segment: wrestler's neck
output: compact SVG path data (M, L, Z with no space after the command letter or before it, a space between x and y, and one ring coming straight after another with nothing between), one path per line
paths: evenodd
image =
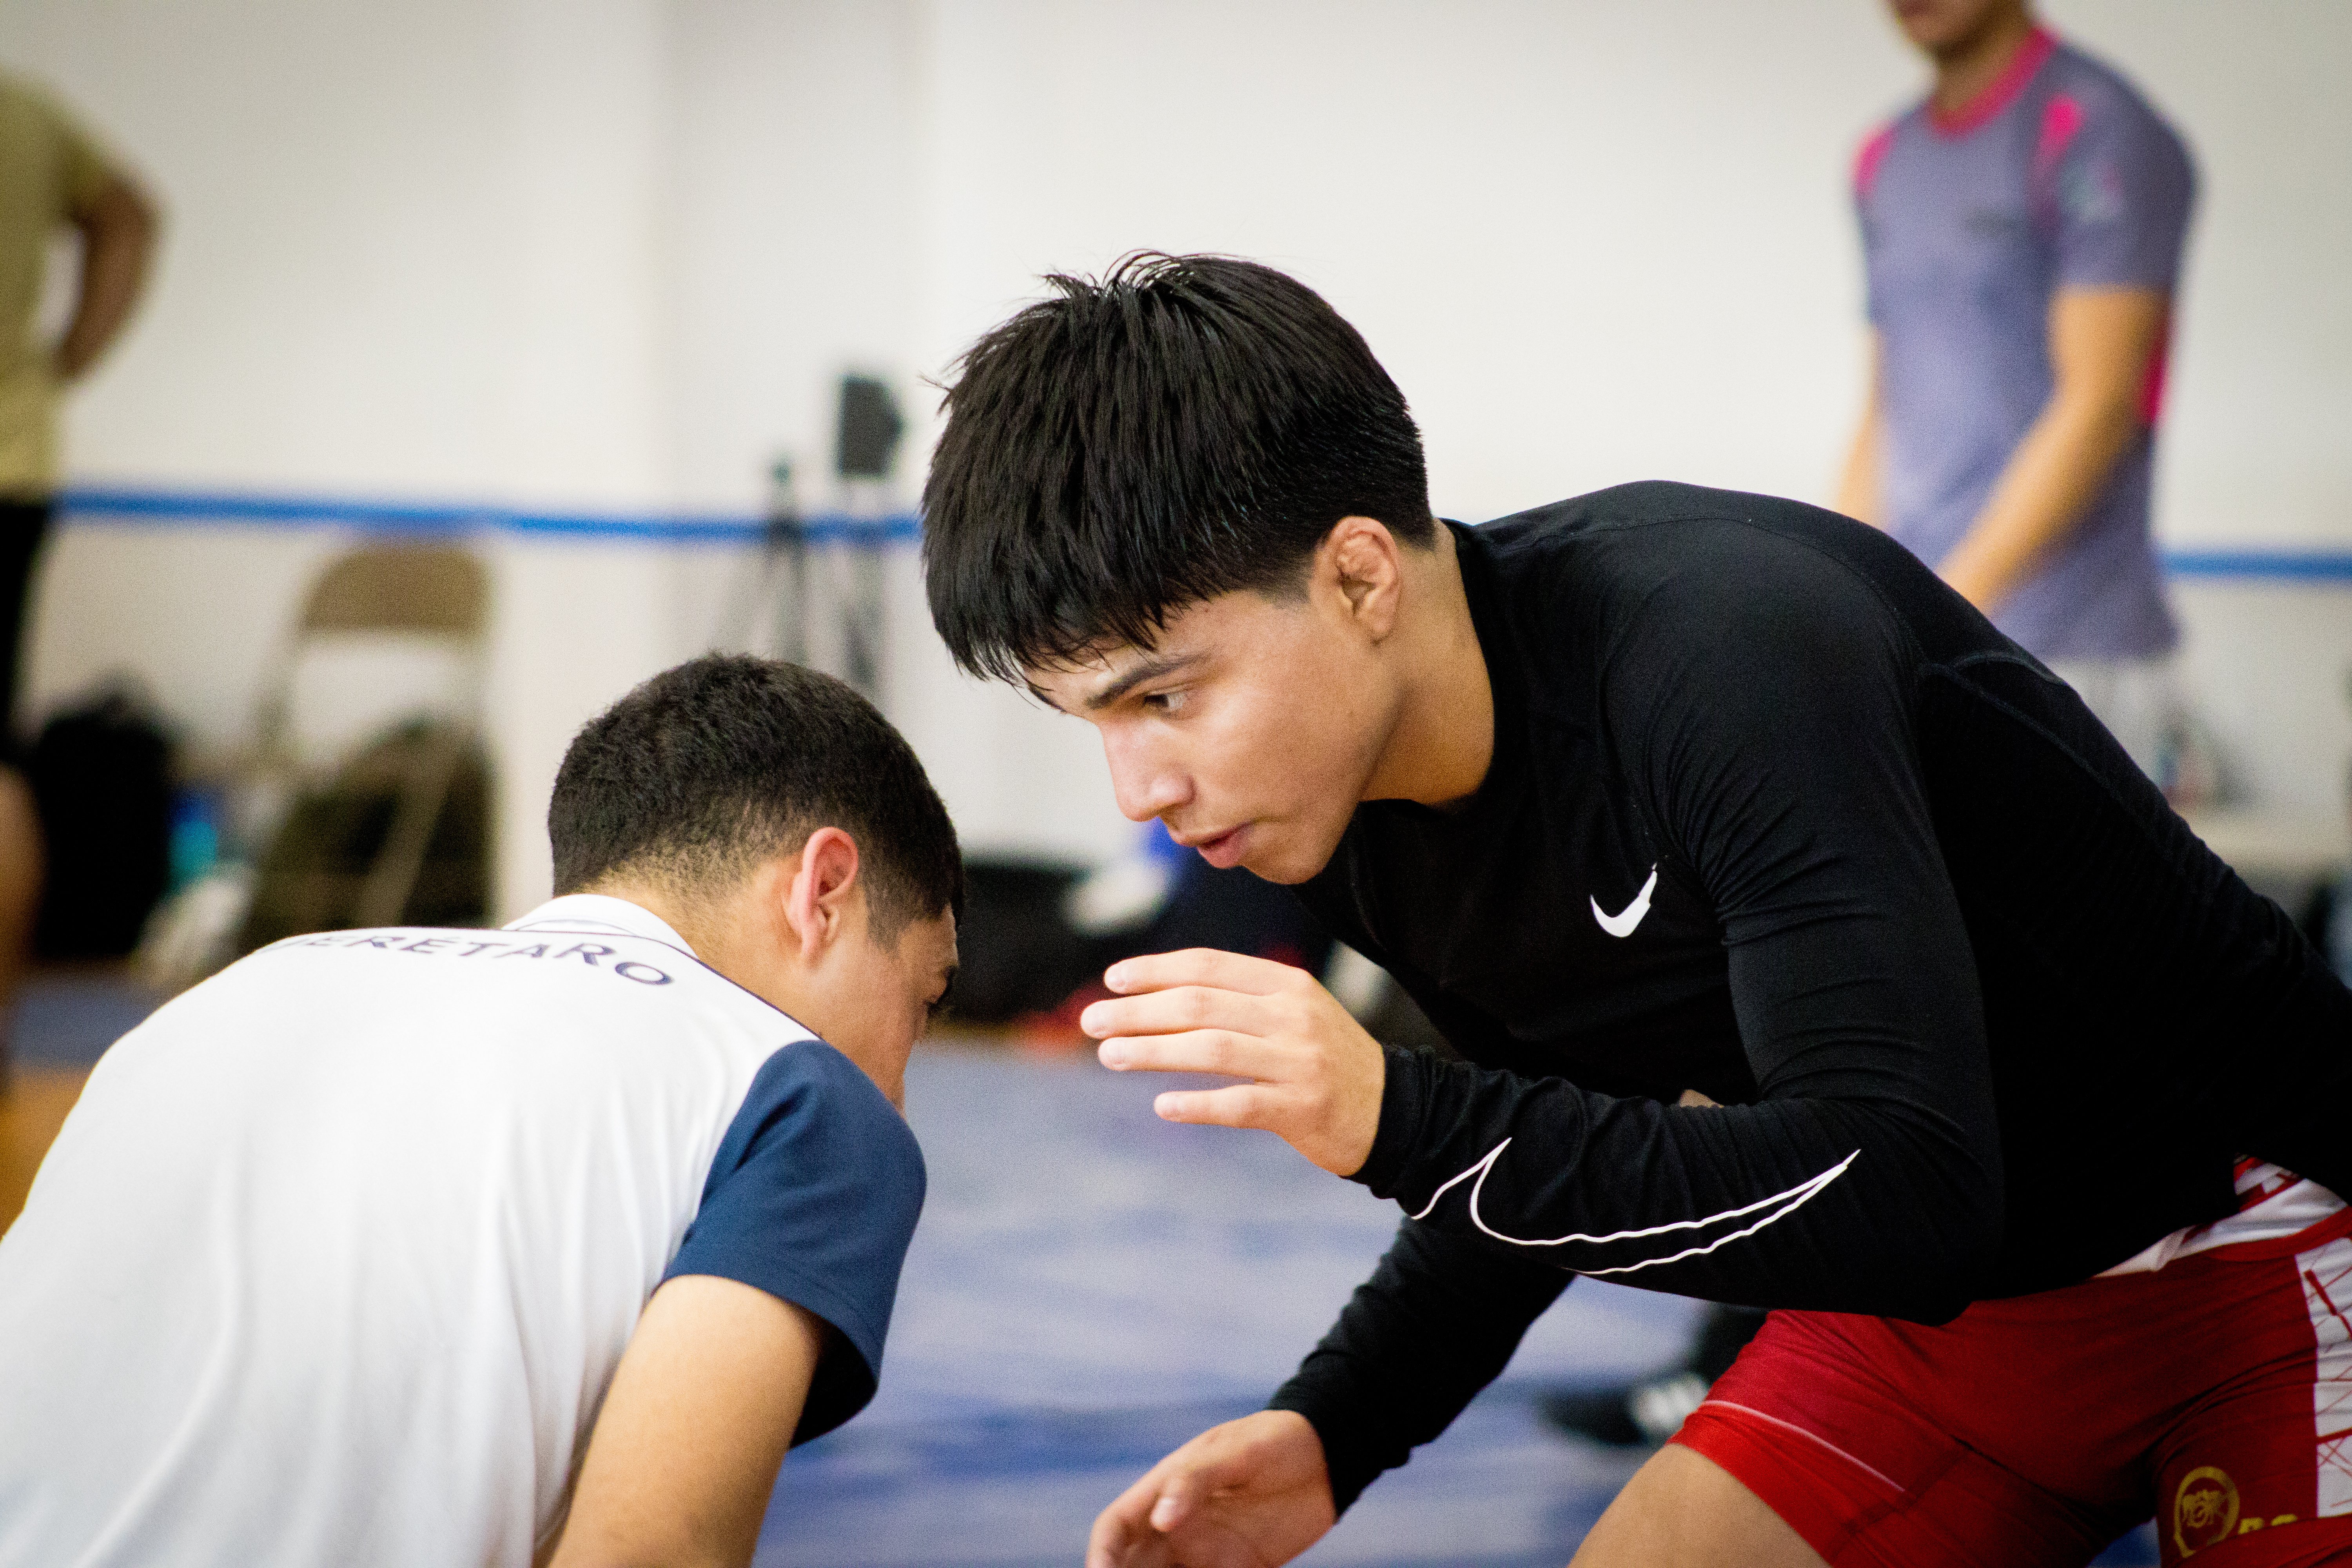
M1495 745L1495 706L1487 667L1470 610L1455 541L1450 529L1440 524L1433 550L1402 550L1403 585L1392 667L1404 673L1394 721L1361 799L1405 799L1436 806L1460 801L1475 793L1487 773Z
M2029 7L2021 3L1994 6L1979 26L1946 46L1929 50L1937 76L1930 101L1937 114L1948 117L1960 114L1995 84L2033 37L2038 26Z

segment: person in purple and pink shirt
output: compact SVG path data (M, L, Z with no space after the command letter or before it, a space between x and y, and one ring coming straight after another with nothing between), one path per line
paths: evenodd
M1870 399L1840 487L1839 510L1886 529L2077 689L2145 770L2155 771L2165 731L2176 719L2167 659L2178 638L2149 527L2154 436L2163 397L2167 344L2197 177L2183 140L2120 75L2040 27L2024 0L1890 0L1897 24L1935 66L1928 98L1867 138L1853 170L1874 339Z
M2168 657L2178 638L2149 527L2153 447L2172 309L2196 178L2183 141L2117 74L2039 27L2023 0L1890 0L1896 22L1936 68L1929 97L1867 138L1854 167L1874 341L1870 399L1841 483L1838 510L1887 530L2074 688L2144 771L2171 789L2168 754L2181 715ZM1613 1445L1664 1442L1676 1431L1764 1321L1760 1310L1716 1306L1676 1363L1633 1384L1559 1392L1545 1400L1546 1415L1568 1430Z

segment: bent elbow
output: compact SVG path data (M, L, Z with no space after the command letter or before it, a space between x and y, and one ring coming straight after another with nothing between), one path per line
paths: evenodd
M1900 1309L1883 1314L1930 1326L1939 1325L1952 1321L1986 1294L1995 1273L1996 1245L1958 1255L1943 1254L1923 1263L1913 1276Z
M1899 1256L1887 1260L1894 1301L1876 1314L1932 1326L1950 1321L1986 1293L1997 1273L2003 1238L2003 1219L1998 1203L1969 1204L1946 1208L1932 1215L1923 1215Z

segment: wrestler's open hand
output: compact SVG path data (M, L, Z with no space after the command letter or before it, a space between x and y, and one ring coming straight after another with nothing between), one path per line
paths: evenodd
M1289 965L1208 948L1128 959L1107 970L1104 983L1117 995L1087 1007L1079 1021L1086 1033L1100 1040L1099 1059L1111 1068L1198 1072L1251 1079L1224 1089L1163 1092L1155 1100L1156 1113L1168 1121L1263 1129L1275 1132L1315 1163L1339 1175L1351 1175L1363 1166L1375 1140L1385 1081L1382 1048L1311 975Z
M1103 1511L1095 1523L1087 1548L1087 1568L1272 1568L1295 1557L1332 1528L1335 1513L1321 1442L1306 1418L1289 1411L1265 1411L1213 1427L1169 1455Z

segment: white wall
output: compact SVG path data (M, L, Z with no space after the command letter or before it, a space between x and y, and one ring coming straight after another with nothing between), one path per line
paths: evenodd
M2332 0L2266 0L2227 5L2067 0L2055 14L2142 83L2195 145L2203 181L2163 447L2161 529L2179 542L2256 541L2352 545L2352 289L2345 284L2352 256L2352 99L2343 91L2343 68L2352 58L2352 8Z
M1410 395L1428 437L1438 506L1472 519L1654 473L1815 497L1826 492L1859 393L1859 277L1845 171L1863 132L1917 91L1922 76L1872 0L1255 0L1168 7L1118 0L0 0L0 58L48 78L132 154L171 208L159 289L123 349L75 403L68 435L77 471L127 480L509 501L545 507L750 506L779 450L814 475L828 462L833 377L850 367L892 377L928 439L929 375L1057 268L1095 268L1135 247L1233 250L1294 268L1359 323ZM2352 248L2352 105L2324 74L2352 55L2352 11L2331 0L2051 0L2054 22L2135 74L2196 143L2205 178L2165 439L2160 528L2174 542L2352 544L2352 297L2338 277ZM507 541L493 552L502 592L491 715L504 770L505 897L527 902L544 877L537 825L546 780L570 727L638 676L711 640L738 563L717 553ZM36 701L126 663L205 735L230 730L324 535L86 531L60 542L36 640ZM911 561L892 565L897 646L887 702L931 765L972 844L1097 855L1123 837L1085 731L952 676L927 631ZM2340 593L2189 587L2192 674L2269 798L2334 800L2347 747Z
M1358 322L1412 399L1427 434L1440 506L1484 517L1621 479L1661 474L1805 496L1827 490L1859 396L1861 280L1846 174L1864 132L1922 90L1924 71L1868 0L1430 5L1339 0L1196 4L1174 26L1161 8L1078 0L1006 0L940 8L928 335L943 349L991 323L1045 269L1097 267L1131 247L1232 250L1292 267ZM2197 143L2205 180L2166 440L2166 531L2172 539L2352 540L2352 293L2341 282L2352 245L2352 105L2332 79L2352 51L2352 9L2326 0L2226 7L2143 0L2057 0L2051 20L2133 73Z
M673 259L668 298L674 319L677 398L669 417L677 456L675 494L692 502L732 507L755 501L760 473L779 451L793 457L817 500L831 452L831 373L853 368L896 377L909 396L920 351L909 306L916 277L918 142L923 114L924 7L903 0L679 0L673 9L677 113L665 238Z
M932 208L943 177L937 153L964 134L940 101L941 35L964 11L900 0L681 0L676 10L679 89L673 215L678 385L674 415L677 495L690 502L751 508L760 500L760 477L779 452L795 461L804 505L828 500L835 375L847 369L880 374L896 384L912 426L895 500L912 506L936 395L918 379L942 370L960 341L935 329L923 301L931 270ZM895 632L885 704L927 763L969 847L1086 858L1114 853L1132 832L1109 805L1107 773L1089 733L1004 689L961 680L929 632L916 561L905 552L889 562L887 606ZM711 621L692 604L684 612L698 628Z
M1663 476L1825 500L1862 393L1861 277L1847 174L1862 135L1924 90L1925 70L1869 0L1488 3L1436 7L1399 0L1213 0L1183 11L1080 0L1000 0L937 10L925 301L928 341L943 355L1031 295L1038 271L1097 268L1134 247L1232 251L1284 264L1322 289L1361 329L1412 400L1428 441L1434 501L1450 515L1481 519L1627 479ZM2163 437L2158 531L2168 542L2352 546L2352 295L2342 278L2352 247L2352 104L2333 80L2352 50L2352 7L2320 0L2215 7L2183 0L2051 0L2052 25L2130 72L2196 145L2203 180ZM2343 675L2352 661L2352 594L2326 589L2183 586L2186 671L2260 800L2340 805L2352 724Z
M1860 347L1842 173L1863 121L1906 78L1885 28L1851 3L1737 5L1214 3L1188 7L1179 27L1150 7L1036 0L940 11L940 206L930 248L935 339L957 342L999 316L1045 268L1092 268L1135 247L1232 251L1284 264L1322 289L1360 326L1412 399L1428 438L1437 504L1456 516L1486 517L1624 479L1663 474L1786 491L1818 490L1856 395Z
M635 508L666 502L673 490L667 203L671 111L667 7L653 0L499 0L499 4L19 0L0 9L9 63L44 75L124 153L163 198L169 228L155 289L133 331L70 410L69 449L78 473L217 488ZM116 667L135 671L199 740L226 740L250 713L264 668L310 575L340 542L333 533L210 530L182 531L69 531L54 551L34 635L31 707L58 699ZM619 690L681 654L676 563L659 551L502 543L488 552L498 591L486 714L501 777L499 887L509 907L533 902L545 886L544 790L573 727Z
M497 31L468 4L142 4L133 0L16 1L0 13L8 61L42 73L162 191L169 221L164 263L137 328L71 408L72 455L83 469L192 481L331 486L379 485L394 473L415 490L470 493L502 482L491 343L501 335L507 85Z
M694 370L679 378L687 494L740 498L774 445L823 453L823 371L871 344L894 371L940 374L961 345L1034 293L1040 272L1099 268L1131 247L1229 250L1285 264L1323 289L1368 333L1423 421L1440 509L1477 519L1626 479L1659 474L1817 498L1826 494L1861 393L1860 272L1846 175L1860 137L1922 89L1922 68L1868 0L1461 5L1318 0L1163 7L1087 0L781 7L702 2L684 8L688 108L681 140L682 338ZM2132 72L2196 141L2205 178L2165 440L2160 531L2175 542L2352 545L2352 295L2335 276L2352 246L2352 189L2339 175L2352 110L2323 74L2352 52L2352 10L2320 0L2221 12L2200 4L2064 0L2052 21ZM2220 726L2265 799L2333 802L2352 724L2334 672L2352 655L2331 635L2340 593L2185 587L2190 682L2230 713ZM977 842L1097 852L1118 839L1085 736L1002 693L955 682L922 636L917 585L901 574L907 640L893 703ZM2286 625L2317 637L2301 663L2248 659ZM2286 726L2240 722L2253 710L2298 715Z

